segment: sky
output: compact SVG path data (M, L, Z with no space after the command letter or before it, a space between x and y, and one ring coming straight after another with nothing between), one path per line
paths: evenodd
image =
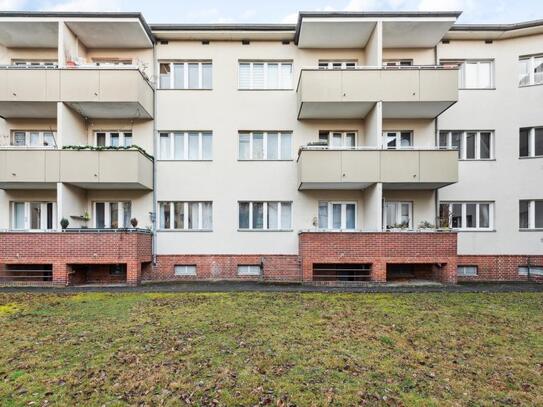
M464 11L458 23L508 23L543 19L543 0L263 0L110 0L0 0L0 10L5 11L23 10L50 11L137 11L142 12L147 22L151 23L296 23L297 11L366 11L401 10L416 11L459 10Z

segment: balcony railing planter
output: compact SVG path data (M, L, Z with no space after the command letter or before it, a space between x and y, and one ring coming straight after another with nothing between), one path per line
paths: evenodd
M87 151L138 151L150 160L154 160L154 157L149 154L142 148L136 145L126 146L103 146L81 145L69 145L61 147L64 150Z

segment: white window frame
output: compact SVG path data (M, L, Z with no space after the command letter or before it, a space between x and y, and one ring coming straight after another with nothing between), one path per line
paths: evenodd
M325 131L319 131L319 141L322 141L321 136L327 136L327 145L328 149L334 149L355 148L358 144L358 131L344 130L329 131ZM341 134L341 147L332 146L333 135ZM354 146L346 146L347 135L354 135Z
M530 276L543 276L543 266L535 265L531 265L530 268ZM526 265L524 266L519 266L518 269L518 275L521 276L528 276L528 266Z
M119 147L128 147L126 144L125 137L129 134L132 139L132 144L129 146L133 146L134 135L132 131L120 130L119 131L115 130L106 130L108 131L94 130L94 146L98 148L98 134L105 134L105 147L112 147L111 142L111 134L119 134Z
M157 211L159 218L158 220L159 230L190 231L213 231L213 201L158 201L158 211ZM195 228L189 228L189 204L198 203L198 226ZM211 204L211 228L203 228L203 206L206 202ZM183 204L183 228L175 228L175 203ZM170 212L170 223L169 227L161 227L162 207L169 204Z
M178 264L174 265L174 275L177 276L196 276L197 274L197 266L193 264L181 265L183 264Z
M246 265L244 264L239 264L237 267L237 274L240 276L258 276L262 275L262 266L257 264Z
M478 266L474 265L458 265L457 268L457 273L456 273L458 277L474 277L478 276ZM475 270L474 272L472 271Z
M159 160L180 161L213 161L213 132L209 130L192 131L158 131L158 140ZM189 158L189 133L198 133L198 158ZM184 146L183 153L183 158L175 158L175 134L182 134ZM203 159L203 135L208 133L211 137L211 157ZM164 154L161 149L161 139L164 134L168 134L168 141L170 144L169 151L169 155Z
M441 211L441 205L449 205L449 215L448 224L451 229L462 231L494 231L494 218L495 208L494 210L495 203L491 201L468 201L464 202L452 201L441 201L439 204L439 211ZM461 214L462 222L462 226L459 228L452 228L452 204L462 205ZM479 208L481 204L489 204L489 227L480 227L480 210ZM475 227L467 227L467 213L466 206L469 204L476 204L476 212Z
M401 224L401 216L402 205L408 205L409 211L409 221L406 229L413 230L413 202L409 201L389 201L385 200L383 201L382 216L383 216L382 223L383 230L387 230L386 219L386 205L396 205L395 224Z
M57 226L57 209L56 202L52 201L10 201L10 229L13 230L39 231L50 230L56 230ZM24 228L20 229L15 229L15 203L24 203ZM31 217L30 210L31 204L40 204L40 228L36 229L31 229ZM49 230L47 227L47 205L52 203L52 215L51 224L52 226Z
M414 147L414 131L410 130L383 130L382 139L382 149L392 150L411 149ZM401 146L401 137L402 133L410 133L410 145L405 147ZM388 148L388 135L394 133L396 137L396 146Z
M52 149L57 147L57 138L56 131L48 130L12 130L11 133L10 144L12 147L29 148L27 147L36 148L50 148ZM25 133L25 145L15 145L15 137L16 133ZM45 134L52 134L54 141L54 145L50 146L44 146L45 138ZM39 142L37 146L32 146L30 142L31 138L31 134L38 134Z
M318 204L317 210L319 209L321 204L326 203L327 205L327 215L328 223L327 228L322 228L318 225L319 229L335 231L348 231L357 230L358 226L358 206L356 201L319 201ZM341 228L337 229L333 227L333 204L337 205L337 204L341 205ZM354 228L346 228L347 220L347 213L346 209L347 205L354 205L355 210L354 211L355 216L354 223ZM318 213L317 215L317 223L318 221Z
M293 201L238 201L238 230L241 231L253 230L256 231L292 231L293 213ZM260 228L253 228L253 204L256 203L263 204L263 227L259 229ZM268 223L268 205L271 203L278 204L277 214L278 224L279 227L276 229L270 229ZM242 228L239 222L239 213L241 204L249 204L249 228ZM290 217L290 225L282 225L282 208L283 204L289 204L291 216Z
M293 88L294 67L292 61L284 60L268 60L264 61L252 60L238 60L238 90L292 90ZM278 81L281 86L272 88L268 87L268 64L278 64ZM264 80L263 87L259 88L254 87L254 76L253 72L254 64L264 64ZM249 64L249 87L242 87L241 78L241 70L240 68L242 64ZM288 85L284 85L286 80L283 76L282 65L290 65L291 69L291 72Z
M524 56L519 58L519 87L524 87L538 85L543 85L543 74L540 82L535 82L535 71L534 73L535 65L535 59L543 59L543 54L534 54L536 55ZM529 74L528 77L528 83L522 85L522 72L520 72L520 67L521 62L527 62L528 70Z
M98 228L97 223L97 216L96 203L104 203L104 229L111 229L111 204L117 204L118 211L117 218L118 229L129 228L130 226L130 218L132 218L132 201L92 201L92 214L93 212L92 220L93 228ZM130 206L130 216L128 220L129 224L127 225L124 224L124 204L129 202Z
M383 67L388 68L411 66L415 65L414 64L414 59L405 58L403 59L383 59L383 64L382 62ZM401 65L403 64L402 63L408 63L406 64Z
M526 156L521 156L519 150L519 157L521 158L534 157L543 157L543 155L536 155L535 152L536 137L535 136L536 129L542 129L541 127L537 126L533 127L525 127L520 129L519 132L519 138L520 136L520 130L525 129L529 129L528 142L528 155Z
M459 88L463 90L478 89L495 89L495 63L494 59L470 59L466 60L460 61L459 72ZM477 87L467 87L466 82L466 64L477 64ZM480 64L490 63L490 87L484 87L480 86L479 73L480 75Z
M353 69L358 66L358 59L348 59L344 60L318 60L318 68L324 70L338 70ZM337 67L338 64L341 67Z
M184 60L182 61L158 61L158 68L157 72L159 72L158 85L158 89L187 90L213 90L213 64L212 60ZM188 78L189 80L188 68L189 64L198 64L198 87L194 88L189 88ZM169 65L170 69L169 76L169 87L164 88L160 86L161 82L160 77L160 65ZM184 88L175 88L175 74L174 65L183 65L183 75L184 77L183 82ZM211 65L211 87L203 87L203 65L207 64Z
M293 131L240 131L238 134L238 161L292 161L293 159L292 149L293 141ZM268 159L268 133L277 134L278 136L278 159ZM259 134L263 134L263 158L261 159L254 158L253 143L255 133ZM249 135L249 158L241 158L240 154L241 136ZM285 137L290 135L290 144L289 157L287 158L282 157L282 149L283 137Z
M522 227L521 228L519 223L519 229L522 230L539 230L543 229L543 228L539 227L536 228L535 222L536 216L536 207L535 203L537 202L541 202L543 200L537 199L533 199L531 200L527 199L523 199L519 201L519 217L520 215L520 201L527 201L528 203L528 228Z
M452 132L462 132L461 136L459 154L459 160L476 161L495 160L495 132L492 130L440 130L438 136L438 147L452 148ZM481 150L481 133L490 133L490 158L480 158ZM468 133L476 133L475 146L475 158L467 158L467 137ZM442 132L447 134L447 145L445 146L440 144Z
M55 59L33 60L12 59L11 64L16 67L37 68L58 68L58 61Z

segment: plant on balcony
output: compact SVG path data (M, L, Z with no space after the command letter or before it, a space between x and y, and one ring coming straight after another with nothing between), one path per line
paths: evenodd
M136 218L132 218L131 220L130 218L130 222L133 228L136 228L138 224L138 220Z
M92 151L122 151L129 150L138 151L142 154L153 161L154 157L149 154L142 148L136 145L126 146L103 146L81 145L68 145L61 148L64 150L72 150L79 151L83 150Z
M63 230L67 229L68 225L69 225L69 223L68 219L64 218L63 217L60 221L60 224Z
M399 232L403 231L407 231L409 227L409 222L404 222L400 223L396 223L392 225L387 228L387 231Z
M419 229L429 229L434 230L436 226L428 221L424 220L425 221L421 221L418 226Z

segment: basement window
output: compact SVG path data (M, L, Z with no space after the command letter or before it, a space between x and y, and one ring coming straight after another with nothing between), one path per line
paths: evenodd
M529 274L532 276L543 276L543 266L530 266L529 269ZM522 266L518 267L518 272L519 276L528 276L528 266Z
M458 266L457 269L457 276L463 277L476 276L478 275L478 267L476 266Z
M322 282L335 282L339 281L344 282L359 282L370 281L371 277L371 271L372 269L371 264L313 264L313 281Z
M196 265L176 265L175 264L174 269L175 276L197 276Z
M262 266L260 265L238 265L238 270L237 268L238 275L243 276L260 276L262 273Z

